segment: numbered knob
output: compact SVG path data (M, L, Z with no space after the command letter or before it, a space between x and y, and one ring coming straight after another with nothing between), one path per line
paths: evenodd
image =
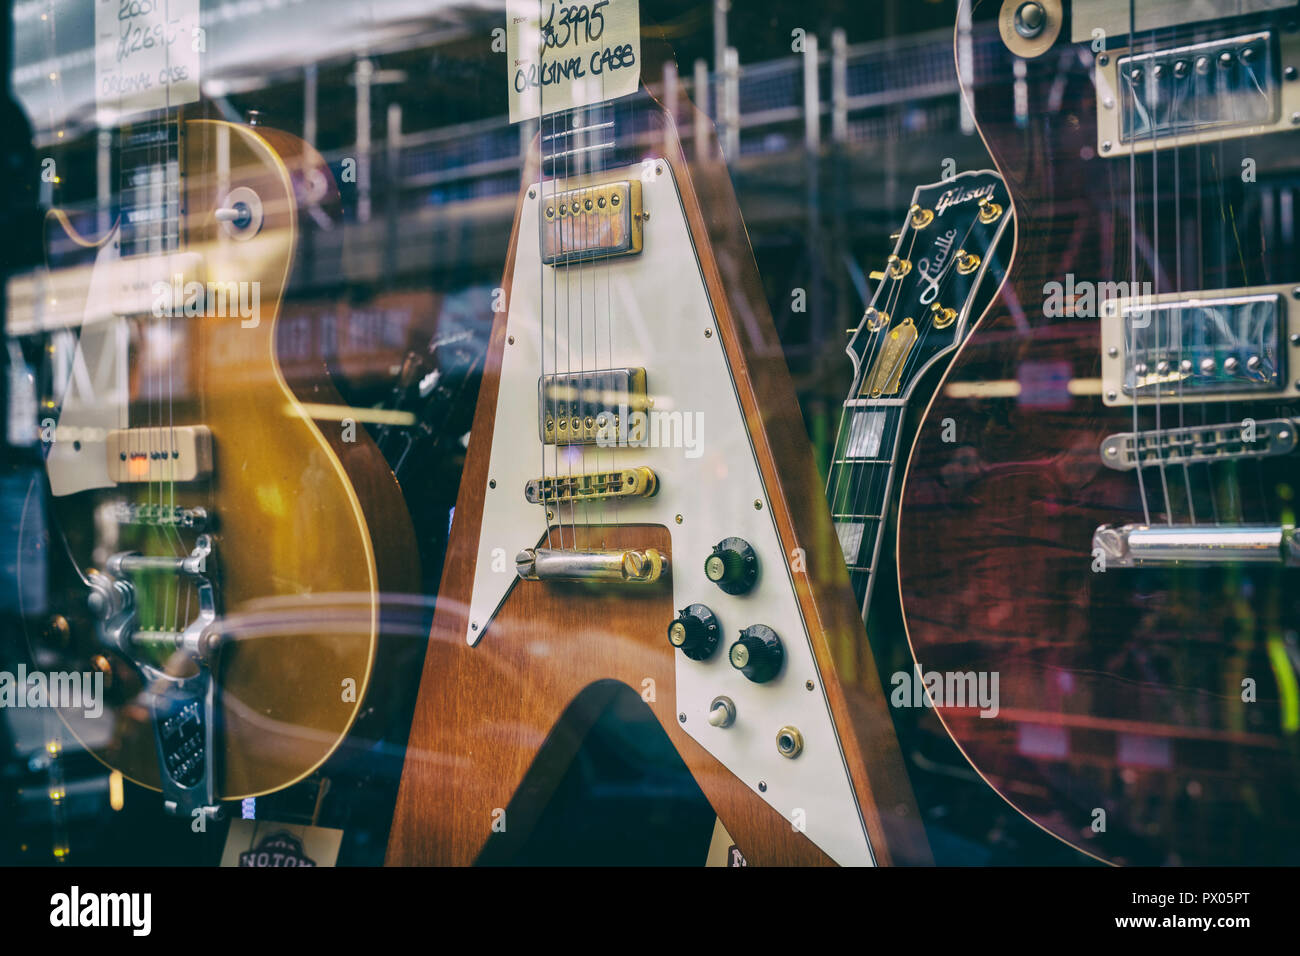
M677 618L672 621L668 629L668 638L670 643L681 650L691 660L703 661L712 655L718 644L720 636L720 629L714 614L707 606L700 604L692 604L680 612Z
M784 654L782 643L776 632L766 625L755 624L741 631L739 640L730 646L729 655L730 663L750 680L756 683L766 683L778 674L783 664Z
M750 590L756 581L758 573L758 559L753 549L745 540L731 536L715 546L712 553L706 560L704 568L706 577L726 593L734 595L742 594Z

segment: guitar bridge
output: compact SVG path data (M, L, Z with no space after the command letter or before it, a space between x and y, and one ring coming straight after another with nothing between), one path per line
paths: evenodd
M530 480L525 487L525 497L532 504L559 504L616 498L651 497L657 492L657 478L653 470L646 466L623 470L585 473L577 475L546 477Z
M1107 569L1191 565L1267 564L1292 567L1300 565L1300 540L1293 526L1176 525L1168 526L1124 525L1099 527L1093 534L1093 554L1102 558Z
M630 550L570 550L538 548L522 550L516 558L516 570L520 579L534 581L612 582L629 583L652 583L659 580L669 563L667 557L656 549Z

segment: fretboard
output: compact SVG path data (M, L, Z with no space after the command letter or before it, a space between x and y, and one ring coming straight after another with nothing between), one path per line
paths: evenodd
M905 406L858 399L848 402L828 475L827 494L834 523L859 606L865 619L880 552L883 525L887 518Z
M119 160L120 255L124 258L141 255L153 255L177 249L180 243L181 215L181 198L179 156L179 119L161 111L121 130Z

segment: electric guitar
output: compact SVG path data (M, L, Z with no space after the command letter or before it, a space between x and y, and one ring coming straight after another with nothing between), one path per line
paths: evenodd
M898 564L909 638L948 730L976 768L1012 805L1055 836L1109 863L1294 864L1300 860L1300 652L1294 495L1300 326L1300 247L1288 212L1296 185L1278 173L1278 160L1296 147L1300 57L1295 3L1208 3L1009 1L975 3L974 29L1000 33L999 54L958 69L982 135L1011 191L1018 235L1007 280L951 365L912 449L902 492ZM959 691L969 679L997 679L997 707L984 713Z
M898 452L908 431L907 414L924 392L923 386L962 343L971 325L970 314L985 277L1000 278L1003 266L996 258L998 245L1011 220L1007 189L995 172L969 172L916 189L895 246L883 269L870 275L879 284L846 348L853 366L853 382L844 404L827 481L827 498L864 623L868 616L891 510Z
M187 106L136 116L120 133L120 217L110 232L96 241L78 235L65 215L55 217L94 261L48 273L48 297L27 303L41 323L74 347L53 349L58 390L46 423L46 465L55 523L53 556L71 577L71 595L32 642L34 659L104 679L108 706L99 718L61 709L70 732L102 761L137 783L162 791L166 807L179 815L216 814L222 802L272 792L305 777L322 764L348 732L364 701L379 644L382 593L412 588L415 550L400 490L377 448L346 416L326 371L288 383L277 360L277 317L296 254L300 208L335 194L328 168L313 148L283 132L190 116ZM307 403L340 413L317 425Z
M813 458L724 165L712 139L694 144L695 164L686 162L672 112L643 94L544 112L524 176L503 283L506 305L493 328L389 845L391 864L462 864L509 861L535 825L539 811L613 686L632 688L657 720L748 864L863 864L928 859L928 851L824 502L804 491L817 478Z

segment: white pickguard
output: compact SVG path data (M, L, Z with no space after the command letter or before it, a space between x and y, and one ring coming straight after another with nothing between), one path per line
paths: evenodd
M176 276L183 282L202 277L202 257L195 253L181 252L123 259L119 256L119 232L116 227L97 253L85 293L85 306L80 318L81 332L66 371L68 385L62 397L56 437L45 460L53 496L62 496L117 484L108 474L106 438L110 430L128 427L129 379L129 335L125 316L150 315L156 297L155 282L171 283Z
M872 865L873 858L771 510L671 169L666 160L642 187L647 220L642 254L556 269L540 262L537 202L523 203L501 373L487 487L466 639L471 645L494 638L487 626L516 580L514 557L519 550L536 546L548 527L543 508L525 501L525 482L548 475L649 465L659 478L655 497L559 508L558 524L653 524L668 527L672 537L672 579L675 609L699 602L712 608L724 632L717 651L704 663L676 654L677 713L685 713L684 730L839 864ZM542 373L644 367L656 411L703 417L694 451L681 447L620 448L580 446L542 448L538 428L538 381ZM765 623L779 633L787 656L781 673L767 684L754 684L728 663L727 650L746 626ZM759 556L760 575L753 589L739 597L726 594L704 576L703 565L716 543L732 535L747 540ZM720 694L732 698L738 714L732 727L715 728L706 721L710 702ZM803 752L792 760L777 753L776 734L783 725L797 726L806 741ZM648 164L602 175L609 180L638 177ZM545 587L543 582L519 582L520 587Z

